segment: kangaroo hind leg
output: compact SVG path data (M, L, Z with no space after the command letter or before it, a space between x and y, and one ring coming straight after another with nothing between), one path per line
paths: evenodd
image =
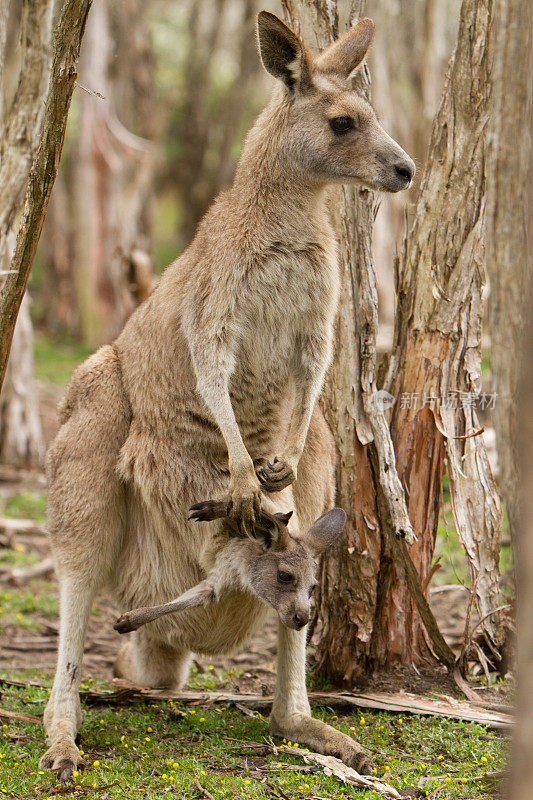
M79 686L81 678L81 668L86 630L96 587L78 578L65 577L61 580L60 591L60 603L61 613L57 669L51 695L44 713L44 724L48 749L40 760L39 765L41 769L51 769L59 773L62 782L69 780L73 771L84 764L75 740L81 721L81 710L79 696Z

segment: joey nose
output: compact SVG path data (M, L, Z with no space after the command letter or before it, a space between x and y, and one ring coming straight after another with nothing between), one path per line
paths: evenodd
M307 616L300 612L296 612L293 617L293 621L294 627L298 630L302 629L307 623Z

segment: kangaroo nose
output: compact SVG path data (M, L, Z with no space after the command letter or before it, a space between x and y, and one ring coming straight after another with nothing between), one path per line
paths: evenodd
M410 183L413 177L415 172L415 168L414 164L410 164L406 162L402 162L395 165L394 169L397 176L406 182L406 184Z
M299 630L304 627L307 622L307 618L304 614L300 612L296 612L293 617L293 622L296 629Z

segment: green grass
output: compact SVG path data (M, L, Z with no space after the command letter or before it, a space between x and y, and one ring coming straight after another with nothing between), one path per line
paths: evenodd
M38 333L35 338L34 352L36 376L41 380L61 386L67 385L76 366L88 357L95 350L78 342L58 341Z
M308 772L293 768L305 766L303 759L285 754L282 749L275 753L269 747L267 721L257 714L252 719L229 707L180 709L170 701L152 705L138 703L122 708L101 706L85 708L79 745L88 766L77 774L66 792L78 797L95 796L94 790L109 792L109 797L158 799L162 797L198 798L197 780L218 800L238 798L266 798L281 790L281 797L372 798L372 792L344 786L318 769ZM393 715L368 711L342 716L325 709L315 709L315 715L358 739L373 752L375 775L384 776L397 790L414 783L429 792L443 785L445 798L475 798L492 795L493 784L490 780L476 781L472 779L505 768L507 747L505 739L480 725L462 723L440 718ZM54 797L60 789L53 774L38 770L38 760L44 749L41 727L33 723L14 721L4 725L0 737L0 785L6 793L21 799ZM4 686L2 708L38 716L42 713L49 692L48 688Z
M46 517L46 494L31 492L21 492L8 499L3 505L2 512L5 516L22 519L30 519L39 522L43 522Z

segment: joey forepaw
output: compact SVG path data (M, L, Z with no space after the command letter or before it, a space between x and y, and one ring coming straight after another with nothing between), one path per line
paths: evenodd
M286 461L276 458L271 462L267 462L267 465L262 467L258 470L257 475L262 487L269 492L278 492L290 485L295 481L296 477L295 471Z

